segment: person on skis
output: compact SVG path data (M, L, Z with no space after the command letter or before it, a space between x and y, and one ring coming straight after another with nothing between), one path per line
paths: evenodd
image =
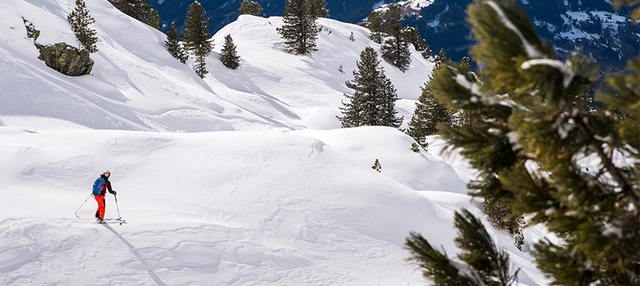
M104 217L106 209L105 206L105 195L107 191L115 196L117 193L112 188L110 180L109 182L110 175L110 171L104 171L100 176L94 183L93 188L93 194L96 201L97 201L98 207L95 214L96 219L98 223L104 223Z

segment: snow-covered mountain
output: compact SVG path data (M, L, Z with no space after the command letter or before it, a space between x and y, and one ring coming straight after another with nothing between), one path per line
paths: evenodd
M519 0L520 4L534 23L540 36L553 44L559 57L564 57L574 51L580 49L589 54L606 70L619 69L625 65L627 61L640 55L640 28L628 18L629 10L614 11L609 0L585 0L537 1ZM372 10L384 5L397 3L402 5L407 16L403 24L418 28L421 35L436 53L443 47L451 59L458 60L468 55L468 51L473 42L465 16L467 7L473 0L358 0L354 1L326 0L327 7L330 11L330 18L349 23L361 23ZM243 0L230 0L228 1L201 1L206 10L210 20L210 28L213 33L237 18L239 5ZM187 7L193 0L176 0L168 1L160 0L149 2L160 12L166 31L173 21L182 26ZM256 0L264 9L265 16L282 16L286 1Z
M37 58L39 53L27 35L23 17L40 30L39 44L63 42L78 45L65 19L76 3L72 0L9 0L0 2L0 141L0 285L425 285L419 269L409 258L403 242L410 231L417 231L450 254L455 254L453 212L463 207L482 217L478 201L467 196L466 183L475 176L459 155L442 156L443 141L430 137L430 149L416 154L409 149L412 140L397 129L381 127L340 129L337 117L343 96L361 51L370 46L379 49L361 26L321 18L323 30L318 39L318 51L306 57L287 54L275 29L282 19L244 16L220 29L214 36L215 50L207 59L209 73L203 81L193 71L193 63L181 64L164 49L165 35L119 12L105 0L86 1L99 41L92 75L71 78L53 71ZM382 62L385 72L399 92L398 110L408 122L421 88L434 66L414 52L410 69L405 74ZM547 281L533 265L527 246L545 236L543 229L526 229L524 253L514 247L506 234L490 229L493 239L511 254L521 285L543 285ZM103 170L110 170L118 201L107 195L107 218L124 217L128 224L97 225L93 219L96 204L89 194L93 181ZM241 57L239 70L224 69L218 58L224 37L231 34ZM382 165L382 173L370 169L376 158Z
M614 11L609 1L599 0L532 1L520 0L519 3L533 22L540 37L552 44L559 57L565 57L571 53L580 49L585 53L589 54L602 66L603 70L619 69L625 65L627 61L636 57L640 54L640 27L629 18L629 10ZM468 54L469 47L474 44L466 19L459 15L465 15L467 7L472 1L468 0L460 0L440 1L436 0L432 4L421 9L420 13L409 17L404 21L408 25L417 27L435 52L444 47L448 56L457 59Z

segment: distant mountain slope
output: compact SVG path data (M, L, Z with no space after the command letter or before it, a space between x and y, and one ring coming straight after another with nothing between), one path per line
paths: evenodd
M627 18L628 10L616 12L607 0L586 0L536 1L520 0L519 2L534 22L540 37L552 41L559 56L564 57L569 53L581 48L587 53L591 54L605 70L618 69L630 59L640 54L640 28ZM468 49L473 43L464 15L471 0L434 0L416 9L405 20L405 25L416 27L435 52L443 48L452 59L457 60L468 55ZM326 0L330 14L330 18L349 23L359 23L366 18L372 9L386 3L394 3L400 1L383 0L357 0L353 1L335 0ZM201 1L210 17L210 28L213 33L236 19L241 0ZM163 18L163 24L167 29L172 21L180 26L183 22L187 7L193 0L181 0L167 1L162 0L152 3ZM263 6L265 15L270 16L282 16L286 0L255 0ZM405 5L412 1L401 1Z
M528 1L521 0L520 4L533 22L540 37L553 43L558 56L563 57L574 51L581 49L592 56L605 70L620 69L630 59L637 57L640 53L640 26L634 25L628 17L628 9L616 12L608 2L603 0ZM405 22L409 25L417 27L430 45L436 51L443 47L447 51L447 55L454 59L458 59L467 54L469 46L474 44L465 18L459 16L465 14L466 7L473 1L469 0L436 0L433 4L422 9L419 15L408 17Z

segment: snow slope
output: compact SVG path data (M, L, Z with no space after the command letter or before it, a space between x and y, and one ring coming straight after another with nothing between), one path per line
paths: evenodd
M41 33L38 43L75 42L65 17L73 8L73 0L6 0L0 6L0 101L0 285L425 285L418 266L411 262L403 241L410 231L417 231L452 255L455 251L452 212L464 207L481 216L479 202L467 196L465 184L474 174L459 156L441 157L442 141L432 137L429 152L413 153L409 148L412 140L397 129L382 127L339 129L339 107L359 54L366 46L380 47L369 41L365 28L320 18L323 30L318 39L319 51L304 57L287 54L275 30L282 18L241 17L214 35L215 49L207 61L209 74L203 81L192 72L192 61L183 66L164 50L164 35L120 13L105 0L87 1L99 38L93 75L69 78L47 68L26 33L21 16L32 22ZM417 97L433 66L415 53L406 74L381 63L402 99L396 105L408 123ZM97 225L93 219L96 202L89 195L92 182L105 169L111 170L114 189L119 193L117 208L113 196L107 195L107 218L124 217L128 224ZM522 268L518 278L522 285L544 285L545 279L532 265L530 254L517 250L506 235L490 229L495 240L512 254L514 266ZM217 60L226 34L232 35L242 62L239 70L227 70ZM533 230L525 232L529 242L539 239L542 234ZM377 158L383 166L381 174L370 168ZM352 31L356 41L348 40Z
M274 29L282 23L280 17L266 18L243 16L214 35L215 50L208 59L208 68L211 72L204 81L192 72L192 62L184 65L173 59L164 46L165 35L121 13L106 1L92 1L87 4L96 22L92 27L96 30L99 40L97 53L91 56L95 63L91 77L69 78L48 68L38 58L38 51L27 36L21 16L33 23L41 32L37 42L44 45L62 42L77 44L66 20L66 15L73 9L75 1L11 0L0 4L3 24L0 33L10 36L7 40L0 43L3 89L0 95L0 120L7 126L26 117L34 121L31 125L36 128L42 117L58 119L93 129L118 129L152 131L211 131L271 129L290 130L305 128L331 129L339 127L335 119L343 94L351 92L343 83L353 79L352 72L362 50L372 44L365 28L321 18L319 22L324 28L318 39L319 51L307 57L301 57L285 53L282 40ZM431 71L433 65L425 61L417 53L412 56L411 70L403 73L383 62L388 77L393 81L399 96L405 100L398 103L399 111L408 122L414 106L413 102L420 94L420 87ZM232 35L241 59L241 67L234 71L224 68L218 59L226 34ZM353 31L356 40L352 43L348 38ZM30 124L20 121L21 127ZM344 73L338 71L342 65Z

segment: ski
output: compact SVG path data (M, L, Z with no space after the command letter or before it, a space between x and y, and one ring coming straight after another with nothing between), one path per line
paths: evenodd
M116 223L120 225L125 224L126 224L126 220L120 218L118 219L108 218L110 219L105 219L104 218L103 223L97 223L100 224L116 224Z
M104 224L116 224L116 223L120 225L125 224L126 224L126 220L121 218L108 218L103 220Z
M116 218L108 218L103 220L103 223L99 223L98 221L98 224L113 224L117 223L121 225L123 224L127 224L126 220L124 218L120 217ZM76 213L74 213L75 217L76 217L82 220L89 220L89 219L85 217L86 218L81 217ZM95 222L95 217L94 220Z

